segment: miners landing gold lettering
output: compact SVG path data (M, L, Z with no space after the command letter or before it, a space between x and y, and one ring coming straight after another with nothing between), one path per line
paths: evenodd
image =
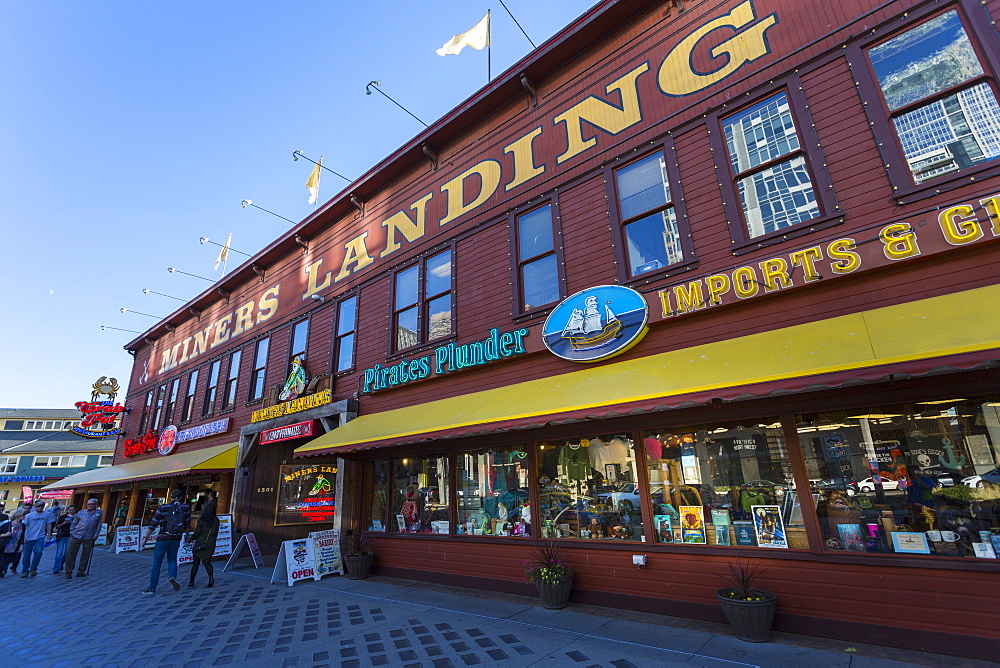
M641 81L652 76L651 64L660 58L657 45L628 71L598 85L594 93L558 109L550 118L538 118L531 130L511 141L494 155L488 155L436 187L429 187L411 201L393 203L380 222L344 241L333 257L317 257L305 270L307 286L302 296L304 300L405 247L402 242L414 243L448 225L487 204L498 192L507 193L540 177L553 165L545 162L544 155L554 155L555 165L561 165L602 145L607 148L616 135L643 122L642 93ZM670 98L691 95L719 83L751 62L771 53L765 33L779 22L776 14L758 18L751 0L746 0L724 15L707 19L701 26L692 27L661 59L656 75L660 93ZM693 63L700 63L701 71L697 71Z
M332 390L324 390L320 392L302 397L266 408L257 410L252 413L251 422L257 422L305 410L326 404L331 403L332 399Z
M324 473L337 474L337 468L328 466L314 466L307 468L298 470L290 474L283 476L284 482L290 482L302 476L320 473Z
M890 223L865 233L865 238L859 241L852 237L834 239L660 290L659 295L664 319L723 304L730 303L866 269L872 269L923 255L927 256L983 240L1000 238L1000 194L994 194L975 201L942 207L936 214L938 226L914 226L908 221Z

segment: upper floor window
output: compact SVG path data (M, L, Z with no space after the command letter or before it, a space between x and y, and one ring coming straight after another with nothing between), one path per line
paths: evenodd
M146 393L145 401L142 410L137 431L140 434L145 433L152 410L154 397L154 392L151 390Z
M165 420L166 424L170 424L171 419L174 417L174 413L177 402L180 382L180 378L178 377L173 380L170 384L167 396L167 402L165 410Z
M869 60L897 140L913 183L918 185L1000 157L1000 112L994 87L996 83L988 74L958 11L953 8L867 50Z
M20 430L24 429L24 420L6 420L4 426L4 430Z
M558 301L563 295L564 276L561 261L561 247L559 231L555 221L556 217L554 202L549 202L528 212L514 217L513 254L516 264L514 277L515 283L515 299L521 312L527 312Z
M11 457L0 457L0 473L6 473L8 474L16 472L18 457Z
M187 422L192 419L194 403L198 381L199 371L196 369L190 372L182 410L181 422Z
M334 370L339 373L351 369L354 365L355 343L355 336L357 324L357 296L353 296L339 302L337 314L336 333L334 349L335 361Z
M226 409L234 407L238 388L238 383L242 350L237 350L230 355L226 381L223 393L223 399L222 408Z
M221 361L217 359L210 364L208 372L208 380L204 396L202 410L202 416L210 415L214 412L216 403Z
M75 467L84 467L87 459L85 455L66 455L62 456L55 455L51 456L35 456L33 464L34 467L56 467L60 468Z
M395 275L394 294L394 348L399 350L447 336L453 332L452 300L453 288L452 250L448 249L402 271Z
M620 225L617 236L626 250L623 254L615 252L626 265L628 279L683 263L690 251L682 237L675 200L679 195L671 186L666 160L663 152L659 151L615 170L613 181L617 206L617 215Z
M43 420L32 421L30 420L25 422L13 421L8 421L6 429L42 430L49 431L55 431L67 429L79 424L79 421Z
M113 463L113 455L100 455L99 460L97 466L100 467L110 467Z
M256 341L253 361L253 365L250 378L250 388L248 396L248 401L253 401L261 399L264 395L265 389L266 375L269 346L269 338L264 338Z
M292 327L291 344L288 363L290 364L297 356L305 363L308 340L309 326L309 319L296 322Z
M806 154L800 142L787 92L781 92L723 119L722 124L736 193L740 202L746 238L750 240L817 218L820 212Z
M155 406L151 428L157 430L166 425L162 424L163 418L163 411L167 387L167 385L162 385L157 389Z

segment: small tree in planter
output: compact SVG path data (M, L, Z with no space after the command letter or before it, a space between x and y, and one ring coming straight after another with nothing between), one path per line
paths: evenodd
M349 579L363 579L369 575L374 556L371 547L374 537L367 528L357 527L347 531L346 535L348 539L347 550L343 557L345 569Z
M545 608L550 609L560 609L566 607L571 590L574 570L562 561L560 554L561 546L558 542L547 541L531 553L531 559L524 561L525 575L528 582L534 582Z
M751 565L748 559L745 563L738 560L728 563L730 575L721 575L730 585L719 589L716 594L722 606L725 616L739 639L750 642L769 642L777 598L774 593L754 586L758 579L767 569L760 564Z

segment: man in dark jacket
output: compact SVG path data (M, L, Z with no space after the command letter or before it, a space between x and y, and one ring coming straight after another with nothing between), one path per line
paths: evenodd
M171 503L159 505L154 515L144 541L150 537L154 530L159 529L156 539L148 588L141 593L151 595L155 593L163 560L167 558L167 563L169 582L176 592L181 587L176 579L177 571L177 555L182 535L190 531L191 512L189 505L183 502L183 492L175 489L171 495Z

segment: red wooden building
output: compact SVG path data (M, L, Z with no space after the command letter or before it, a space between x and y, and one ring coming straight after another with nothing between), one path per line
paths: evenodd
M235 469L217 481L231 493L236 526L272 550L316 524L374 528L379 573L523 592L521 563L540 538L559 539L577 572L573 600L721 621L713 596L728 561L738 556L767 561L766 586L779 594L777 629L993 659L1000 634L1000 485L1000 330L997 255L1000 219L999 1L803 3L731 0L711 3L602 2L207 291L136 340L126 433L132 441L170 426L203 434L171 455L117 453L117 480L148 487L146 480L197 474L202 446L234 457Z

